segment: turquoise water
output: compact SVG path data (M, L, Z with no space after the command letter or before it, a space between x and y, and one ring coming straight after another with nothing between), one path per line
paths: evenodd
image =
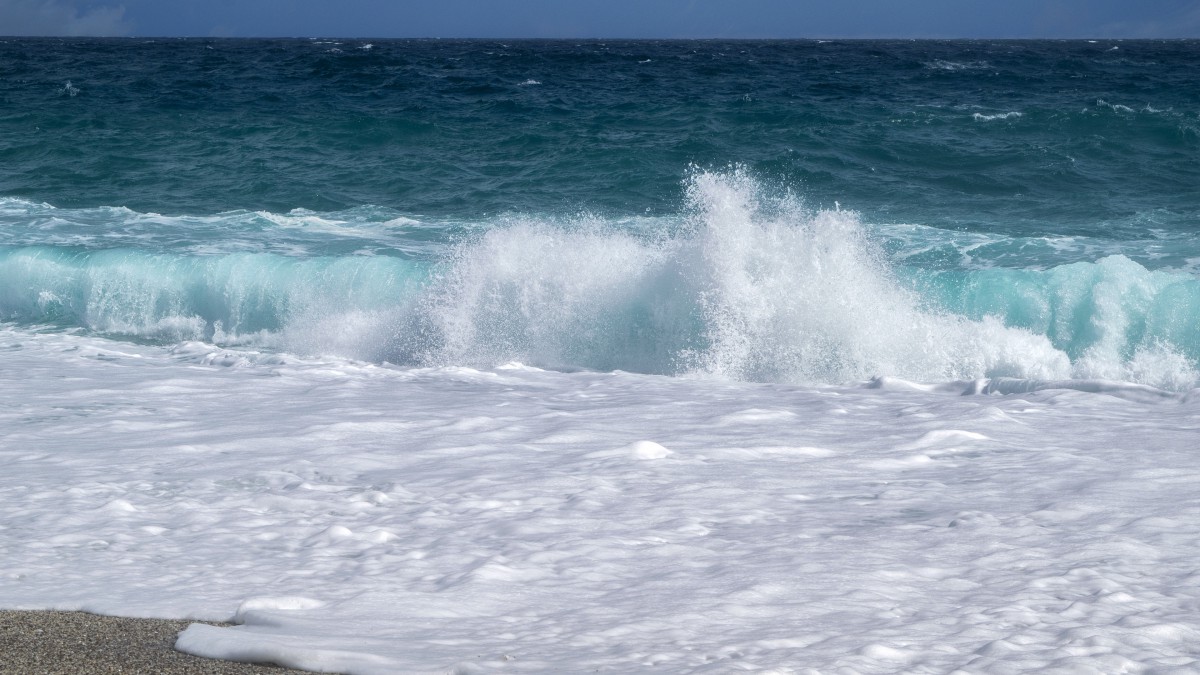
M1200 41L945 42L909 41L662 42L6 39L0 47L0 318L31 330L67 330L169 344L188 340L415 365L526 362L547 367L712 375L750 380L838 382L888 374L931 380L991 376L1113 378L1177 388L1194 385L1200 352Z

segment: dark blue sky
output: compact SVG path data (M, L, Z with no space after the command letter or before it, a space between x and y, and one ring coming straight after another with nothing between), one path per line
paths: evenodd
M0 0L0 35L240 36L437 37L586 37L672 38L929 37L1064 37L1200 37L1200 0L825 0L819 3L805 0Z

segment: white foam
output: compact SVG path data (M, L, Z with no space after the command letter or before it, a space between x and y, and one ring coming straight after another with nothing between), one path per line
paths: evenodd
M1103 99L1097 99L1096 104L1099 107L1103 107L1118 113L1134 113L1135 111L1132 107L1122 104L1116 104L1110 103Z
M236 627L190 626L176 648L206 656L359 674L410 672L786 672L800 664L821 672L1079 671L1196 669L1196 552L1200 545L1194 494L1200 463L1194 442L1200 396L1116 397L1120 383L1009 381L940 386L881 378L877 387L759 384L613 373L547 371L531 367L405 369L350 361L262 355L193 342L173 350L0 325L0 548L0 607L75 609L119 615L234 620ZM986 395L959 395L970 384Z
M235 615L235 621L239 623L246 623L252 612L287 611L307 610L319 608L325 605L321 601L300 596L287 596L285 597L261 597L251 598L242 602Z
M640 460L656 460L666 458L674 453L661 445L653 441L644 440L613 450L606 450L590 453L587 457L600 458L622 458Z
M1010 112L991 114L974 113L972 118L978 121L988 121L1013 119L1023 117L1024 113L1017 111L1010 111Z

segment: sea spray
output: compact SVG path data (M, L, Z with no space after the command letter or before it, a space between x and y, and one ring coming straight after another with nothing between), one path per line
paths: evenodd
M591 220L569 226L526 220L505 228L490 230L454 251L443 274L435 282L423 307L440 343L428 356L437 363L494 364L517 360L548 367L618 369L657 373L676 373L675 357L698 338L695 301L681 286L683 276L674 253L678 242L651 242L608 229Z
M704 308L707 349L695 357L698 372L736 379L767 381L840 382L887 374L922 380L938 380L1001 374L1043 378L1064 372L1068 361L1043 338L990 321L972 323L955 316L922 311L917 297L899 284L855 212L838 209L811 211L790 194L774 198L742 170L726 173L699 173L692 177L688 192L700 221L694 245L700 262L694 269L694 280Z
M615 369L764 381L842 382L884 374L931 380L1001 375L1044 378L1069 376L1070 361L1045 338L991 319L978 321L920 310L919 299L899 285L853 211L806 210L794 196L773 197L743 170L693 173L687 184L689 226L669 238L646 240L589 226L576 229L529 223L491 230L457 250L426 305L442 341L434 362L491 365L513 359L540 366Z
M1062 301L1059 314L1084 312L1087 329L1079 333L1028 318L1048 313L1022 304L1029 290L1013 284L1008 298L997 288L997 303L1008 303L1007 311L951 312L936 296L921 295L918 284L904 281L890 266L857 212L842 210L811 210L790 193L777 197L741 168L723 172L696 171L687 179L687 226L668 237L642 238L604 228L601 223L552 224L530 220L491 230L458 247L422 305L438 347L424 353L430 363L490 366L513 359L538 366L702 375L736 380L835 383L889 375L924 381L1001 377L1030 379L1113 378L1182 389L1197 380L1186 338L1191 324L1177 316L1158 320L1173 331L1146 332L1120 305L1141 305L1150 291L1137 284L1114 287L1105 271L1115 263L1081 264L1099 275ZM1169 279L1126 260L1127 271Z

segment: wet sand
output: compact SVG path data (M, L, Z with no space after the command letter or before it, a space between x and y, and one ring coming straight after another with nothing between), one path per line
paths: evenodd
M115 674L194 675L281 675L307 672L265 664L251 664L202 658L173 650L177 634L195 621L142 619L102 616L80 612L0 610L0 675L106 675Z

